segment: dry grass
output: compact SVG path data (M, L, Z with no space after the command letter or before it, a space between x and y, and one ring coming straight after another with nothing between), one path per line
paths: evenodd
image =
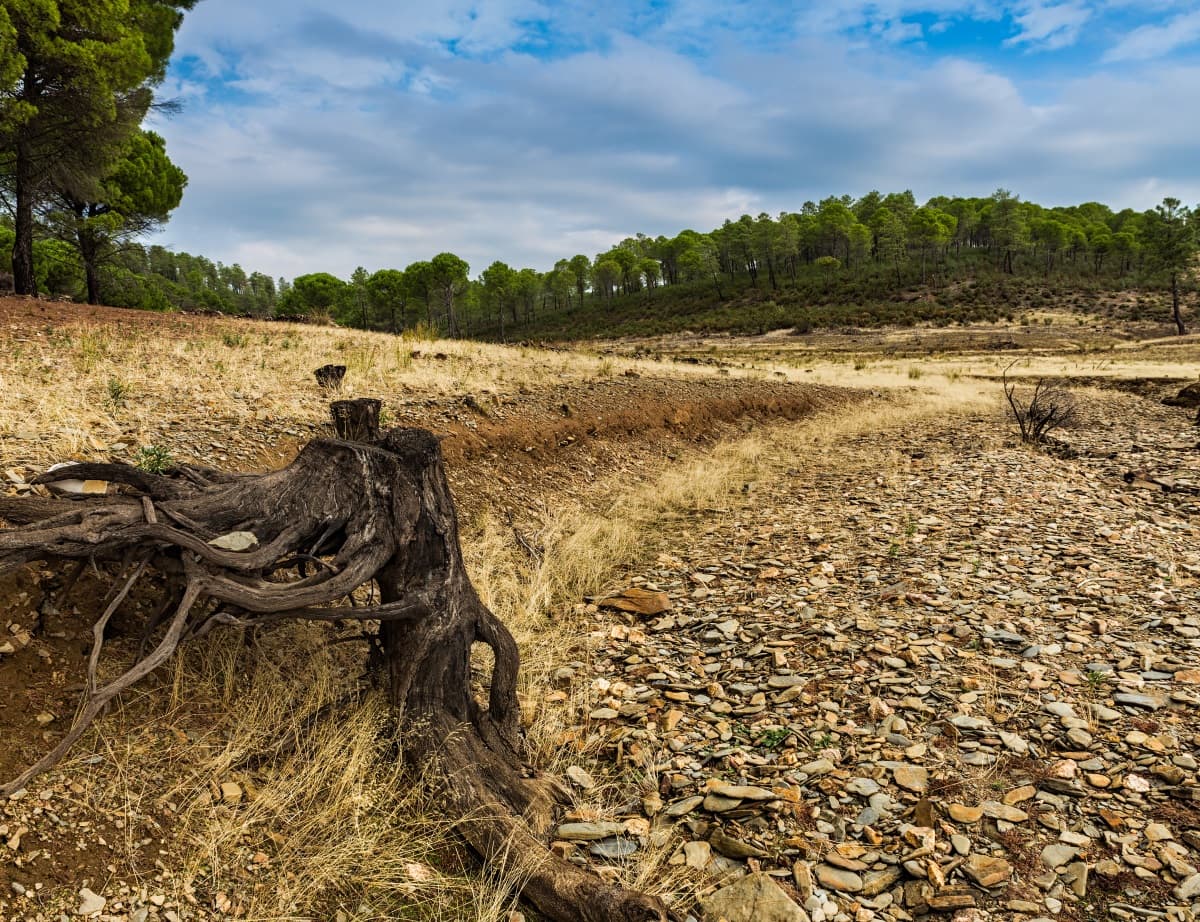
M713 377L716 368L610 357L585 353L422 338L288 324L211 320L162 330L95 322L34 329L0 329L6 347L0 351L0 459L7 465L40 465L65 458L100 459L112 444L153 445L156 432L172 421L213 420L232 430L271 420L288 426L325 418L328 395L315 387L312 370L329 362L348 366L346 396L379 396L389 405L468 394L511 393L632 372L663 377Z

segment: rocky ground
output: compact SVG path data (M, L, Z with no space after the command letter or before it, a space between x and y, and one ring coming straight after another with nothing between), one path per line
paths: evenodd
M587 703L569 718L585 748L605 756L567 773L584 803L599 778L646 779L630 803L567 813L551 842L557 851L613 875L660 847L679 908L711 922L946 919L1192 919L1200 909L1200 522L1200 435L1186 411L1162 407L1156 393L1080 389L1082 419L1056 455L1020 447L998 401L985 412L890 416L886 399L870 425L816 441L803 421L773 437L760 474L729 504L647 537L662 551L615 600L579 604L591 627L545 697L550 707ZM769 419L798 418L846 400L845 393L774 382L642 378L635 374L533 389L390 402L392 417L444 433L456 494L467 507L549 504L605 473L614 477ZM95 751L0 806L0 918L39 920L76 916L125 922L177 922L238 916L237 890L195 890L173 861L172 838L182 805L156 795L161 778L115 775L102 738ZM46 609L41 586L23 576L0 601L0 768L28 764L69 722L87 649L89 621ZM322 423L265 416L253 428L198 412L186 427L146 418L126 441L91 446L99 455L128 458L140 442L167 446L175 457L242 469L276 463ZM10 492L27 491L37 431L12 433L0 446ZM211 809L234 816L258 795L251 785L221 778L211 791ZM247 840L242 882L270 874L272 849ZM172 727L183 749L204 744L204 731ZM139 788L124 809L104 784Z
M1079 455L1070 461L1015 445L1001 411L879 427L814 453L801 443L775 457L777 474L747 486L753 501L703 523L632 581L633 590L595 607L588 654L558 674L592 691L587 726L619 759L650 764L659 783L630 814L605 825L581 813L558 830L558 849L603 864L675 834L681 843L670 860L707 882L706 919L753 920L988 919L1192 919L1200 909L1200 530L1200 434L1186 414L1131 395L1081 391L1082 423L1063 437Z

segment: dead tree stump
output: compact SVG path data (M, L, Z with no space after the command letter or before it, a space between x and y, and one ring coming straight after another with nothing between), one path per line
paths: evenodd
M0 530L0 574L37 560L52 568L84 561L118 567L110 600L94 626L85 697L77 718L58 747L0 790L5 796L57 763L113 699L169 660L181 644L222 625L254 626L291 619L372 621L380 624L381 673L405 735L403 758L415 768L431 767L439 774L442 805L449 814L462 817L459 833L484 860L496 865L546 917L559 922L662 922L670 917L659 900L617 887L549 852L544 841L555 786L525 766L517 688L518 650L510 632L479 600L463 565L456 514L436 437L422 429L393 429L374 442L314 439L286 469L236 478L196 468L152 476L126 465L89 465L89 475L123 485L122 495L61 500L0 497L0 519L19 526ZM120 676L102 685L96 676L107 624L137 582L154 570L166 583L162 611L145 625L145 652ZM495 652L488 702L477 702L471 692L471 648L480 641ZM340 606L350 592L373 581L380 587L381 601L369 607ZM74 467L40 477L41 483L79 475ZM377 410L365 411L369 424L377 425ZM234 542L215 539L245 532Z
M342 400L333 402L330 407L333 425L338 437L344 440L374 443L380 440L380 415L382 404L381 400L370 398L359 398L352 400Z
M327 364L315 370L314 375L320 387L331 390L340 390L347 370L346 366L342 365Z

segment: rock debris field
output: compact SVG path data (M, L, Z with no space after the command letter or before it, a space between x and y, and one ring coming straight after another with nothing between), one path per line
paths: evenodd
M632 589L591 606L590 660L566 664L556 678L589 690L588 732L623 764L653 765L641 801L604 823L581 809L557 830L556 849L602 867L660 842L700 889L694 916L742 922L778 920L1195 919L1200 908L1200 541L1200 434L1184 412L1113 392L1085 391L1081 425L1063 436L1079 456L1068 461L1016 445L1000 411L890 426L882 413L879 428L817 450L799 442L738 508L692 521L693 531L631 580Z

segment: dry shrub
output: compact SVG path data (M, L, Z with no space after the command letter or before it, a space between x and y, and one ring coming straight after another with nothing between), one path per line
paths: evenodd
M1006 370L1002 380L1005 395L1012 415L1019 427L1022 442L1035 445L1045 444L1053 430L1073 426L1078 418L1077 406L1074 397L1067 389L1046 383L1044 379L1038 380L1028 401L1024 404L1016 395L1016 384L1008 382Z

